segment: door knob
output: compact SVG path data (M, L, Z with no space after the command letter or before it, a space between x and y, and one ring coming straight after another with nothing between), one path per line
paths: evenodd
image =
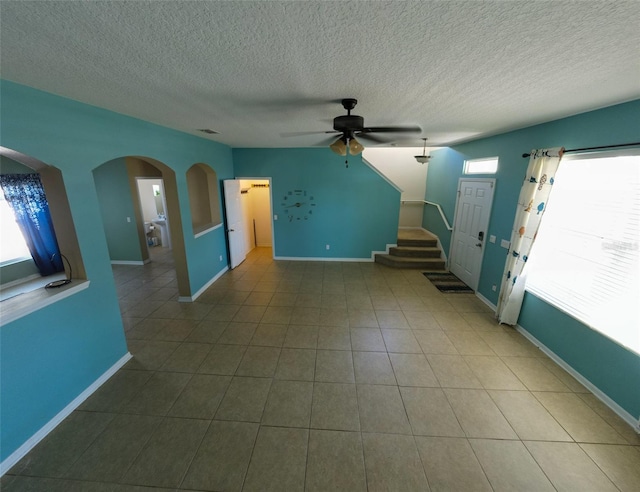
M482 247L482 243L477 243L476 246L478 247Z

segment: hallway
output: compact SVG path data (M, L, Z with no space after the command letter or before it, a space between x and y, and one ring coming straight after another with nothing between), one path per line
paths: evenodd
M171 253L154 247L150 265L113 267L129 349L134 358L1 479L2 491L126 491L195 490L201 491L390 490L638 490L640 486L640 437L575 380L513 329L497 326L488 307L471 294L442 294L417 270L397 270L375 263L273 261L270 248L256 248L238 268L225 274L194 303L179 303Z

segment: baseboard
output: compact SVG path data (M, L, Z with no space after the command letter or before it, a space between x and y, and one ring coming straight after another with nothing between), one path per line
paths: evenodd
M389 254L390 248L393 247L397 247L397 244L387 244L386 246L386 250L382 251L372 251L371 256L371 261L375 262L375 255L378 254Z
M371 258L345 258L323 257L291 257L275 256L273 260L299 261L322 262L371 262L374 260Z
M485 304L489 307L495 312L497 308L498 307L480 293L476 291L475 295Z
M178 299L179 302L193 302L201 295L214 283L223 275L230 269L226 266L219 272L194 294L191 296L180 296Z
M132 261L126 260L111 260L111 264L114 265L127 265L142 266L151 261L149 260L142 261L142 260L138 261L130 260Z
M558 365L577 380L623 420L627 423L638 433L640 433L640 422L620 406L597 387L568 364L559 356L541 342L533 335L519 325L516 325L515 329L536 346Z
M128 352L113 365L71 402L53 418L3 461L0 464L0 477L8 471L52 431L67 417L112 376L127 362L132 358L131 354Z

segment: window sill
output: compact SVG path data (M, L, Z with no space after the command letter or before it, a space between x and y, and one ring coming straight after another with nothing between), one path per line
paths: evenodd
M58 302L79 292L88 288L90 283L88 280L73 280L72 283L59 288L49 289L41 288L17 295L1 302L0 307L1 311L0 322L0 326L3 326L52 304Z

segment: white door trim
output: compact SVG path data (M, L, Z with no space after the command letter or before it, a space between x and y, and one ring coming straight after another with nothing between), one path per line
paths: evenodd
M272 256L275 260L275 241L276 243L275 229L273 200L273 196L272 177L265 177L253 176L249 177L243 176L233 178L239 180L259 180L263 181L267 180L268 182L269 196L271 216L272 244Z
M488 227L490 223L491 213L495 194L496 180L495 178L476 178L460 177L458 181L456 203L454 211L454 222L452 231L448 256L449 260L448 264L450 268L453 263L454 238L457 226L458 210L460 199L461 182L465 181L490 183L492 191L491 199L487 216L487 220L485 230L484 243L479 260L480 264L477 271L477 275L474 281L474 285L468 285L475 291L477 291L481 270L483 260L485 252L485 248L488 238Z

